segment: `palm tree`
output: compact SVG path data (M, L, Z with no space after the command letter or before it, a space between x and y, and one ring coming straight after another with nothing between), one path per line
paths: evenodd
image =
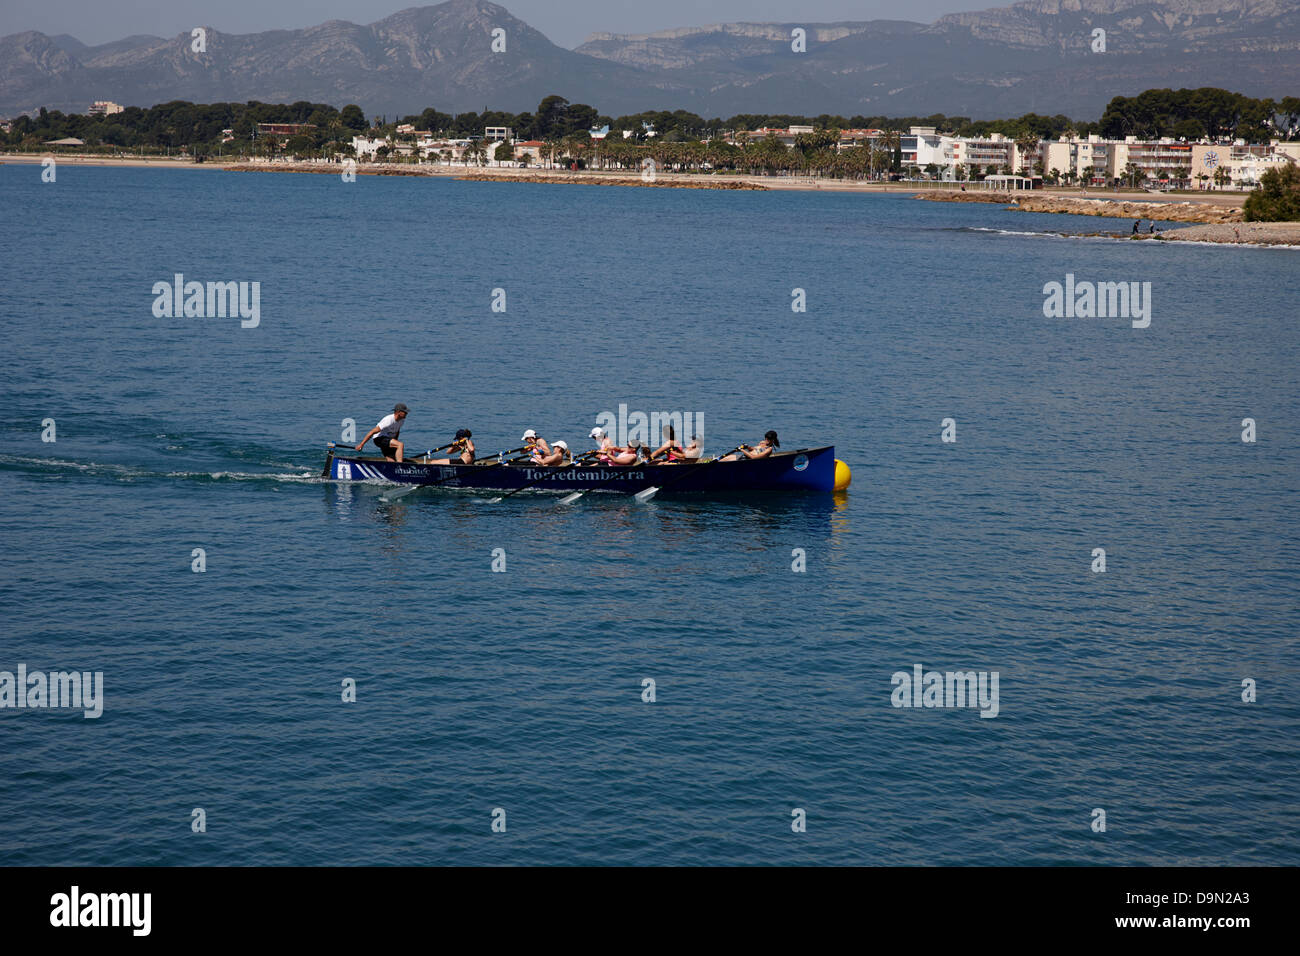
M1028 176L1032 162L1031 157L1037 152L1038 142L1036 138L1026 134L1018 137L1015 144L1020 163L1021 174Z

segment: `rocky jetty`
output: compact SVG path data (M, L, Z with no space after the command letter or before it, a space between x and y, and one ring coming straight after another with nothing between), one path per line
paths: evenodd
M1213 203L1178 201L1147 201L1088 199L1057 196L1047 193L1012 193L972 190L934 190L916 194L915 198L935 201L1000 203L1026 212L1059 213L1126 219L1148 219L1194 223L1234 223L1243 221L1241 208Z

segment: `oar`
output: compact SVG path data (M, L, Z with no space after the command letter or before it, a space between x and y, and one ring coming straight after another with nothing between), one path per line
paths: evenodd
M739 446L710 461L693 467L683 468L683 474L676 476L659 487L649 487L634 495L636 500L643 503L652 499L662 488L670 486L683 478L695 473L699 469L718 462L730 455L740 451L743 446Z
M458 442L454 441L446 445L426 451L423 455L417 456L415 460L418 462L420 458L428 459L433 453L447 450L453 447Z
M547 480L557 474L563 468L576 466L583 460L591 455L597 454L597 452L590 452L570 462L562 465L554 466L555 470L532 482L527 483L519 488L512 491L503 496L489 499L487 503L495 504L520 492L533 487Z
M405 496L419 489L420 485L415 485L408 488L403 488L380 495L382 500L389 502ZM419 458L423 457L427 461L434 452L447 450L454 446L457 442L453 442L438 448L428 450L421 456L416 456L415 460L418 464Z
M600 489L621 478L621 475L616 475L615 477L599 483L585 490L571 494L561 499L557 504L566 505L570 504L579 499L588 492ZM638 464L644 465L647 462L634 462L633 464L624 466L615 465L609 466L615 468L630 468L637 467ZM599 452L594 452L590 454L595 454Z

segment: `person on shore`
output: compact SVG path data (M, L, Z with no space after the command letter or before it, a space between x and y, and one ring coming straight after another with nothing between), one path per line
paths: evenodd
M653 462L661 456L665 456L666 463L677 463L685 458L685 450L675 436L675 430L672 424L664 425L663 434L665 441L663 445L650 454L648 460Z
M1152 234L1156 233L1156 223L1153 219L1148 230L1148 234Z
M740 446L740 453L749 459L760 459L770 457L779 446L779 442L776 431L770 430L765 433L763 439L756 448L746 445ZM738 460L739 454L733 453L721 459L725 461Z
M527 429L521 438L530 456L530 463L541 464L543 459L551 455L552 449L545 440L537 436L535 430Z
M456 458L455 463L466 464L473 464L476 456L476 451L472 438L472 432L468 429L462 428L457 431L455 440L448 452L449 458L433 460L428 463L442 465L453 464L452 457Z
M404 444L398 438L402 425L408 414L407 405L399 402L394 407L393 413L383 418L354 448L360 452L373 435L375 445L380 449L386 459L399 463L403 462Z
M1139 234L1140 228L1141 220L1136 220L1133 226L1132 234L1135 235Z

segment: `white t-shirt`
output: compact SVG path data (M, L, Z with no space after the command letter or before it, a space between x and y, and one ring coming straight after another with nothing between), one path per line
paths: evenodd
M389 414L380 421L377 426L380 436L390 438L395 438L399 435L402 425L402 421L398 419L395 414Z

